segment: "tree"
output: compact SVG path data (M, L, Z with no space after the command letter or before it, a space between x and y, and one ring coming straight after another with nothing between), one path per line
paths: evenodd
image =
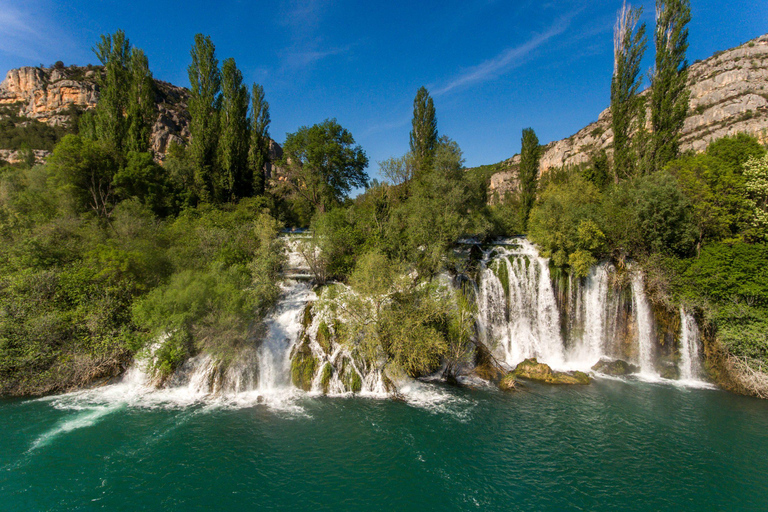
M208 36L197 34L191 52L192 62L188 68L191 90L189 105L191 137L189 151L190 158L195 168L195 182L199 198L204 201L214 201L221 187L216 160L219 129L218 125L219 97L221 77L215 52L215 47Z
M756 233L754 237L758 240L764 240L768 239L768 153L761 158L751 157L744 165L744 176L746 180L745 186L749 196L749 201L753 211L753 216L752 225L755 229Z
M631 149L630 136L632 120L638 118L639 109L642 105L637 96L640 83L639 76L640 66L646 47L645 24L640 25L639 29L636 28L643 8L633 8L625 3L619 13L614 32L614 70L611 86L611 103L612 125L614 140L614 179L627 178L635 175L635 164Z
M691 18L689 0L656 0L656 19L655 40L656 52L655 69L652 76L651 93L651 109L652 135L651 146L653 171L659 171L669 162L678 156L680 134L689 108L689 92L687 88L688 66L686 58L688 30L686 27Z
M101 40L93 50L97 57L104 67L104 71L99 80L100 93L95 115L94 131L97 139L102 141L119 151L123 149L123 144L127 129L125 113L129 97L130 81L129 66L131 62L131 50L130 43L121 29L111 35L102 35Z
M412 152L400 157L392 157L379 163L380 173L394 185L401 185L410 181L415 176L415 159Z
M302 127L296 132L287 135L283 150L284 154L281 165L285 170L285 175L277 182L279 188L285 189L287 193L304 199L314 208L322 212L337 204L355 187L365 187L368 182L368 176L364 170L368 164L368 159L362 148L355 144L352 134L337 123L336 119L328 119L322 123L307 127Z
M417 92L414 102L412 125L412 130L410 134L410 150L416 161L416 167L421 174L425 173L430 167L434 157L438 141L437 123L434 104L426 88L422 86Z
M248 161L253 191L257 194L263 194L266 182L265 169L269 161L269 154L270 142L269 129L270 119L269 104L265 99L264 88L258 84L253 84L251 98L252 104L251 109L250 142Z
M527 226L528 218L533 207L536 197L539 168L539 164L541 153L537 136L532 128L527 128L523 130L522 137L521 159L518 174L520 185L523 221L524 226Z
M155 100L155 86L153 77L148 64L148 59L141 49L133 48L130 60L130 82L126 121L127 125L127 138L125 146L128 151L143 152L149 151L152 126L155 120L157 108Z
M111 214L115 201L115 188L113 182L118 166L112 149L104 146L99 142L68 134L58 144L49 160L49 170L51 179L55 187L71 197L75 211L91 211L103 218L108 218Z
M252 181L248 176L249 128L248 110L249 100L247 88L242 82L242 73L237 68L233 58L228 58L223 63L221 73L221 102L219 147L220 165L222 174L223 200L230 201L252 195Z

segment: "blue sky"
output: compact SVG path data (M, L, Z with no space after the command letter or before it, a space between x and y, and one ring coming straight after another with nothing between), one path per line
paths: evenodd
M81 65L97 61L91 51L100 34L123 28L133 44L146 50L155 77L186 87L189 50L196 32L211 35L220 61L233 56L248 82L262 83L271 106L273 138L282 143L286 133L333 116L352 133L371 159L370 175L377 176L377 161L407 152L413 98L418 87L425 84L435 99L439 131L459 142L469 166L498 162L519 152L521 129L532 126L543 143L569 136L592 120L608 105L612 59L612 29L621 1L539 1L468 0L363 2L349 0L260 2L239 0L168 2L156 1L43 0L0 0L0 71L25 65L50 64L58 60ZM691 62L768 32L768 3L764 0L693 0L688 57ZM644 1L644 19L652 31L654 3ZM652 50L646 54L645 70L652 66Z

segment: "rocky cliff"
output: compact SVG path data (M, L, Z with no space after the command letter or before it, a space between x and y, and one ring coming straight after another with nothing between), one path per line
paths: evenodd
M705 60L692 64L689 69L689 85L691 93L689 114L682 131L681 150L703 151L712 140L742 132L752 134L764 143L768 143L768 33L735 48L717 54ZM610 109L605 109L599 116L597 120L570 137L549 143L545 147L540 163L540 174L554 168L587 163L596 151L605 150L611 155L613 142ZM498 197L517 189L517 169L521 160L518 154L498 166L503 170L492 175L490 186L492 194Z
M60 65L48 68L40 67L25 67L8 71L5 79L0 85L0 106L22 118L34 119L52 126L62 126L68 124L73 114L94 108L97 104L99 93L97 81L101 68L94 66L81 67ZM189 137L189 115L187 111L188 90L156 79L156 99L158 111L151 138L151 148L161 160L171 142L181 143ZM15 152L5 150L0 155L7 160L13 160L16 156Z

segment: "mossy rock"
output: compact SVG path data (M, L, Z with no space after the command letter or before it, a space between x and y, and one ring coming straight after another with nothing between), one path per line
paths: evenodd
M310 303L305 306L303 314L301 323L305 330L312 324L313 318L312 308L314 304Z
M625 376L633 373L637 373L641 370L639 367L622 360L612 360L601 358L591 369L594 371L613 376Z
M333 372L333 368L331 364L326 362L322 369L321 380L321 384L324 394L327 394L329 390L329 386L330 382Z
M511 374L516 377L550 384L579 385L589 384L591 380L588 375L582 372L562 372L554 371L546 364L537 362L536 358L530 358L520 363Z
M305 391L310 391L314 377L318 362L306 345L303 345L294 355L291 361L291 378L293 385Z
M511 373L509 373L500 380L498 385L501 390L506 391L517 391L517 382L514 375Z
M331 354L333 342L332 343L333 336L330 329L326 323L323 321L319 323L316 339L318 343L326 354Z

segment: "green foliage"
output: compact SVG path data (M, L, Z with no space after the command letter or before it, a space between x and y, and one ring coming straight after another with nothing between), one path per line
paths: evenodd
M155 83L149 67L147 58L142 49L134 48L131 53L129 69L128 100L126 115L127 130L125 147L129 151L144 153L150 151L150 139L157 112L157 106L155 100Z
M716 303L743 303L763 307L768 306L768 245L758 244L736 243L732 245L719 243L706 246L698 257L683 274L683 283L698 296L704 296Z
M217 152L219 133L219 95L221 84L221 77L215 52L215 47L208 36L196 33L194 45L191 50L192 63L187 67L191 86L189 103L190 125L190 136L189 156L194 168L194 177L197 195L201 201L214 201L216 197L220 196L221 184L218 179Z
M117 151L123 151L128 122L124 114L128 105L131 77L129 71L131 63L131 47L124 31L118 30L114 34L102 35L100 41L93 50L97 57L104 67L104 73L99 77L100 95L95 114L95 132L96 138L107 146Z
M252 190L257 194L263 194L265 190L265 168L269 161L269 149L270 145L269 132L270 117L269 104L265 99L264 89L261 85L253 84L251 97L252 103L251 109L250 142L248 159L249 173L252 185Z
M680 190L673 176L665 172L660 172L637 180L634 192L634 216L633 223L643 244L643 248L637 247L636 252L654 252L686 256L690 254L696 242L696 234L692 216L690 203Z
M575 173L562 184L551 183L542 193L539 201L532 210L529 223L529 238L540 247L542 254L546 257L551 257L557 266L567 265L571 254L580 248L579 227L584 222L590 221L595 225L600 213L600 194L596 187Z
M413 156L416 168L418 173L423 172L431 167L437 148L438 141L437 122L434 103L426 88L422 86L418 90L414 100L412 127L410 135L410 152Z
M582 172L582 176L588 181L592 183L600 190L604 190L610 182L610 169L608 157L605 150L601 150L601 151L593 155L589 164Z
M341 203L344 197L355 187L366 187L368 182L368 177L364 170L368 164L368 159L360 146L355 144L355 140L350 132L338 124L335 119L328 119L322 123L307 127L301 127L297 132L288 134L283 147L283 157L281 165L285 170L284 179L277 183L278 190L289 196L297 197L306 201L315 209L323 212Z
M151 154L147 153L128 152L124 166L120 168L113 178L113 183L116 196L121 199L135 198L148 207L157 215L163 215L168 214L173 205L169 200L172 196L166 174L163 168L154 161Z
M753 213L752 226L755 231L754 239L763 240L768 239L768 154L759 159L753 156L744 164L745 188L749 195L749 200Z
M668 168L677 179L682 190L692 205L693 216L698 234L698 245L708 242L738 238L742 232L746 232L747 236L753 236L748 229L752 212L742 168L748 159L762 156L766 152L754 138L743 134L732 137L727 137L711 143L705 153L693 156L685 156L670 163Z
M521 202L524 227L527 227L530 212L533 207L536 198L539 169L539 163L541 152L538 139L533 129L527 128L523 130L521 156L520 166L518 176L520 186Z
M249 122L248 115L249 97L247 89L243 82L242 73L237 69L234 59L228 58L223 63L221 71L221 100L219 150L220 166L222 174L222 200L231 201L239 198L251 196L253 192L253 179L248 167L249 139Z
M690 91L687 89L688 65L686 58L688 31L687 26L691 18L690 4L688 0L656 0L656 11L655 45L656 49L655 69L652 76L651 93L651 121L652 125L651 156L653 170L659 171L669 162L678 156L680 134L688 111Z
M642 7L630 8L625 3L619 15L614 33L614 70L611 86L611 107L614 153L614 163L615 179L632 177L636 173L630 138L633 120L637 120L640 108L645 107L638 99L637 93L641 84L640 67L647 43L645 32L646 26L642 23L638 29L637 24L642 14ZM599 188L603 188L599 183L595 183Z
M55 144L65 135L72 132L70 128L62 126L50 126L38 120L18 116L17 112L12 111L0 118L0 148L14 150L19 150L25 147L34 150L52 150Z
M76 212L90 211L104 218L109 217L115 201L113 180L118 169L118 156L110 149L98 142L73 135L67 135L56 147L49 160L50 178L54 186L71 198Z

